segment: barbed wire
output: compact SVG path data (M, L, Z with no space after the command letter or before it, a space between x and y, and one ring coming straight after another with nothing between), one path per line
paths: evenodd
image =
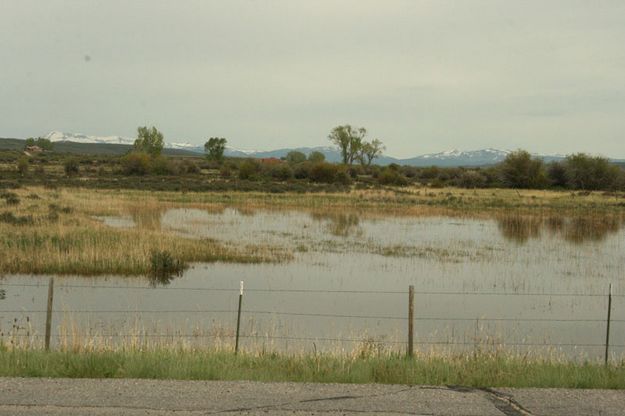
M605 348L605 344L581 343L556 343L534 342L504 342L500 343L476 341L444 341L440 340L424 341L415 340L414 345L464 346L483 347L491 347L495 348L504 347L543 347L547 348L568 347L601 348ZM280 340L293 341L332 342L406 345L408 343L404 341L358 338L316 337L305 337L273 335L252 335L248 334L238 336L242 339ZM237 335L211 334L140 334L88 334L76 338L135 338L139 339L144 338L193 338L198 339L221 338L234 339ZM43 334L6 334L0 338L44 338ZM54 334L51 338L67 340L71 342L76 339L66 335ZM610 348L625 348L625 344L610 344Z
M413 321L441 321L474 322L478 321L489 322L569 322L578 323L585 322L589 323L606 322L605 318L581 318L577 319L573 318L490 318L485 316L472 318L462 317L422 317L416 316ZM408 321L408 317L394 316L370 315L346 314L320 313L290 312L284 311L249 310L242 309L243 315L269 315L326 318L359 319L378 320L393 320ZM130 309L108 310L59 310L54 313L69 314L175 314L182 313L189 314L210 313L221 314L236 314L238 310L210 310L198 309L176 310L144 310ZM14 313L18 314L28 314L47 313L47 310L0 310L0 314ZM610 322L617 323L625 322L625 319L611 319Z
M460 296L464 295L471 296L536 296L559 297L608 297L607 293L569 293L547 292L521 292L473 291L414 291L414 295L441 295ZM239 293L239 288L216 288L194 287L158 287L123 285L93 285L73 284L57 285L55 289L115 289L146 290L153 291L157 290L178 291L230 292L235 293ZM315 293L360 294L379 294L406 295L409 291L375 290L341 290L319 289L271 289L249 288L244 292L255 293ZM0 283L0 287L28 287L47 288L48 284L14 283ZM613 292L612 297L625 297L625 294L614 294Z

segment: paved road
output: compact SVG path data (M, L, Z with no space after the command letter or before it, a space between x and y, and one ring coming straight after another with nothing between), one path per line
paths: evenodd
M425 415L501 416L542 415L566 416L575 415L625 415L625 391L546 389L505 389L479 390L459 388L418 386L281 383L145 380L40 379L0 378L0 415L24 416L39 415L82 415L107 416L111 415L146 416L174 415L179 416L193 416L219 414L244 415L274 414L279 415Z

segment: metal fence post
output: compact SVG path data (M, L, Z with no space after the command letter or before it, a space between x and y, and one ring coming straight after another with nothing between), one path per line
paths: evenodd
M47 302L46 321L45 332L45 349L49 350L50 346L51 330L52 316L53 302L54 280L52 276L49 281L48 293Z
M605 352L604 359L604 364L606 365L608 364L609 352L610 326L611 320L611 314L612 292L612 284L609 285L608 302L607 318L606 331Z
M240 323L241 315L242 302L244 286L244 282L242 280L240 283L240 293L238 305L238 310L237 323L236 330L235 351L235 355L238 354L239 344Z
M409 289L408 326L408 348L407 353L408 357L413 357L414 325L414 286L410 284Z

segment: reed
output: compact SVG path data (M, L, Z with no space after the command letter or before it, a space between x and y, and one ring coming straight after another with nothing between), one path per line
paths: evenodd
M290 258L290 253L277 248L251 244L241 247L227 246L210 239L195 239L185 238L155 225L155 213L164 208L160 203L149 200L119 200L113 197L99 197L96 192L80 194L39 189L17 190L20 195L37 195L37 198L22 199L21 204L4 207L5 211L0 213L0 267L0 273L63 274L93 275L104 274L133 275L146 275L155 270L153 253L168 252L172 263L177 263L181 266L194 262L236 262L241 263L282 261ZM116 229L105 225L93 217L98 214L118 214L134 210L142 212L137 227L129 229ZM144 211L136 207L145 204Z

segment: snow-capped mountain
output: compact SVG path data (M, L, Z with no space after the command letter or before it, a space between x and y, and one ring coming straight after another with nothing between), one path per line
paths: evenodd
M92 136L76 133L65 133L56 131L52 131L43 137L53 142L61 142L90 143L119 144L133 145L135 138L127 138L119 136Z
M444 167L473 166L483 166L495 164L503 161L510 151L490 148L475 150L463 151L456 149L435 153L425 154L405 159L392 157L384 155L377 159L376 163L380 165L388 165L392 163L417 167L436 166ZM231 157L272 158L283 158L291 151L298 151L307 155L315 151L323 153L329 162L341 162L341 154L335 147L319 146L315 147L285 148L266 151L236 149L231 147L226 148L225 155ZM136 139L119 136L91 136L82 134L66 133L54 131L44 137L54 142L70 142L132 145ZM169 149L183 150L196 153L204 153L204 145L196 145L181 141L168 143L164 146ZM534 155L547 161L560 160L563 156L554 156Z
M413 158L401 160L402 164L417 166L428 166L432 165L443 166L476 166L493 164L501 162L511 152L508 150L503 150L491 148L477 150L463 151L456 149L438 153L425 154Z

